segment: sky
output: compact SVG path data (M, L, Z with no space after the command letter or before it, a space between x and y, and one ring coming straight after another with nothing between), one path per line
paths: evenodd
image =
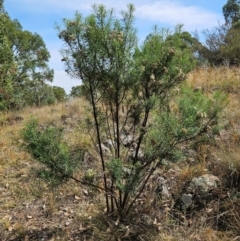
M200 36L204 29L211 29L219 24L224 22L222 11L222 7L226 4L227 0L199 0L197 1L189 0L121 0L117 1L105 0L44 0L5 0L4 5L6 10L12 19L16 19L21 23L23 30L27 30L38 34L42 37L51 56L49 63L50 68L54 69L54 81L50 84L62 87L69 93L72 87L81 84L81 80L76 79L72 79L65 73L64 68L59 51L64 43L58 37L57 31L55 28L56 23L61 24L63 18L73 18L76 11L78 11L85 16L91 13L93 3L104 4L106 7L115 9L117 15L121 10L125 10L128 3L134 4L135 8L135 26L138 30L138 39L143 40L152 30L154 25L161 27L173 28L178 24L184 24L183 29L191 33L197 31Z

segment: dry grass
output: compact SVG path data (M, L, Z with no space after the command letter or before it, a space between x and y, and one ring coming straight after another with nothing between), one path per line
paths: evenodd
M187 82L194 88L199 88L204 92L210 94L217 90L221 91L227 94L229 102L228 106L225 110L225 116L227 116L227 120L230 127L235 128L239 128L240 111L239 107L240 99L240 68L238 67L233 68L223 67L217 68L210 68L204 69L200 68L195 70L189 74Z
M191 162L175 164L167 170L163 170L170 179L172 174L176 192L180 192L181 188L194 177L211 172L222 180L222 192L218 200L212 200L205 209L194 213L188 217L182 212L178 218L171 210L172 203L162 200L157 200L150 189L144 198L145 206L138 211L139 216L131 216L127 223L115 225L117 218L108 218L100 211L104 209L102 197L96 190L88 189L72 181L64 184L56 190L50 189L43 181L36 179L32 168L40 166L21 147L22 141L19 134L25 123L32 117L38 118L41 126L54 125L64 129L64 138L72 148L84 148L93 151L93 147L89 134L84 126L86 101L82 99L75 99L69 102L38 108L27 108L20 112L0 113L0 240L45 240L138 240L154 240L177 241L184 240L195 241L240 240L239 230L240 226L239 207L240 165L240 68L222 68L197 69L188 75L188 82L193 88L197 88L208 94L212 94L216 90L224 91L228 96L229 102L222 117L222 123L224 128L213 142L198 146L196 153L197 157ZM140 216L146 214L150 215L154 222L154 226L148 227L143 226ZM87 166L85 171L80 170L76 173L76 177L83 177L92 168L99 168L96 162L93 166ZM226 225L219 229L216 223L219 214L221 214L221 222ZM127 224L130 228L130 235L124 238Z
M238 91L240 87L240 71L239 67L232 68L224 67L220 67L216 68L198 68L191 72L188 77L188 81L192 86L197 87L201 87L203 90L211 92L209 91L221 90L228 93L239 93Z
M79 126L85 116L85 108L86 102L81 99L76 99L68 102L40 108L27 108L23 111L18 113L11 112L7 113L0 113L0 120L1 122L0 133L0 203L1 207L0 212L0 239L3 240L2 234L6 235L6 231L11 231L19 238L24 236L31 226L31 222L35 223L34 215L39 216L39 222L48 217L52 217L59 212L59 206L64 204L66 200L62 200L64 196L71 196L71 200L76 193L80 196L82 191L75 182L70 185L64 184L57 193L49 188L44 182L36 178L32 169L39 166L21 147L22 141L20 136L20 132L27 121L32 117L38 118L40 125L52 125L64 128L64 135L68 144L76 148L82 148L82 146L91 146L89 137L85 131L78 131ZM31 214L29 214L29 206L30 202L34 206L31 210ZM73 199L79 204L78 198ZM38 204L33 204L38 199ZM18 214L19 210L21 210L21 215ZM33 217L28 219L27 216Z

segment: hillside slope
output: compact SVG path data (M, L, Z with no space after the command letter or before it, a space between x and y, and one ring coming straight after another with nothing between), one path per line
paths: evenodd
M57 189L53 189L40 179L36 177L34 169L41 167L22 147L23 141L20 136L20 132L31 116L37 117L43 129L48 125L52 125L62 128L64 134L64 138L73 150L82 149L89 150L89 156L85 158L81 169L76 173L76 177L83 176L86 171L98 168L94 155L93 147L89 136L84 127L83 120L87 113L85 109L87 105L86 101L81 98L58 104L39 108L27 108L20 112L0 113L0 240L52 240L174 240L240 240L240 201L240 107L240 68L222 68L197 69L189 74L187 81L196 91L201 91L209 95L218 90L224 92L228 97L228 103L221 118L222 131L211 141L194 145L189 150L185 159L176 163L169 163L158 172L166 181L169 194L167 198L153 199L155 194L152 187L148 188L141 199L139 205L145 204L135 224L130 220L125 224L118 224L117 220L110 221L102 212L102 197L97 190L80 185L72 180L62 185ZM179 198L193 178L201 176L206 174L215 175L220 181L218 188L205 199L198 204L184 211L178 210L176 204ZM127 235L128 228L130 234Z

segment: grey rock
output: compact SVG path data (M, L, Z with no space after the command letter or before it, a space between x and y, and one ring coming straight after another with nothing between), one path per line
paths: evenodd
M184 192L181 195L175 204L176 208L180 203L180 206L179 206L181 210L185 210L190 207L192 206L201 208L205 207L208 202L214 198L211 191L218 188L220 183L220 182L219 178L211 174L206 174L201 176L193 178L190 183L186 188Z
M133 137L130 135L126 135L122 134L120 137L122 144L126 147L132 146L131 145L133 141Z
M170 196L168 189L168 188L166 185L162 185L162 192L161 193L162 197L167 198L171 197Z
M159 185L162 185L166 183L166 179L164 177L160 176L157 178Z
M204 174L206 175L201 175L203 176L193 178L191 182L187 188L187 192L190 193L206 193L217 188L220 182L219 178L211 174Z
M137 159L141 161L142 159L143 161L144 153L140 150L142 149L139 149L137 157ZM136 150L132 150L130 157L130 159L134 160L132 159L134 159L136 154Z
M181 200L183 203L183 209L185 209L192 205L193 201L193 198L192 194L188 194L184 193L183 195L182 193Z
M160 192L162 198L168 198L170 195L168 189L169 191L169 189L166 183L167 182L165 178L161 176L157 178L158 184L157 191Z

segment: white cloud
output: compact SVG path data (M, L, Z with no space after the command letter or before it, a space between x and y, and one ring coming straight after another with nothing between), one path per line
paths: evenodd
M202 8L195 6L185 6L175 1L162 0L164 1L156 1L156 2L143 5L137 7L136 14L137 18L154 21L158 23L164 23L170 25L184 24L185 29L189 31L197 29L201 30L206 28L210 28L217 25L218 21L223 18L217 14L212 13Z

